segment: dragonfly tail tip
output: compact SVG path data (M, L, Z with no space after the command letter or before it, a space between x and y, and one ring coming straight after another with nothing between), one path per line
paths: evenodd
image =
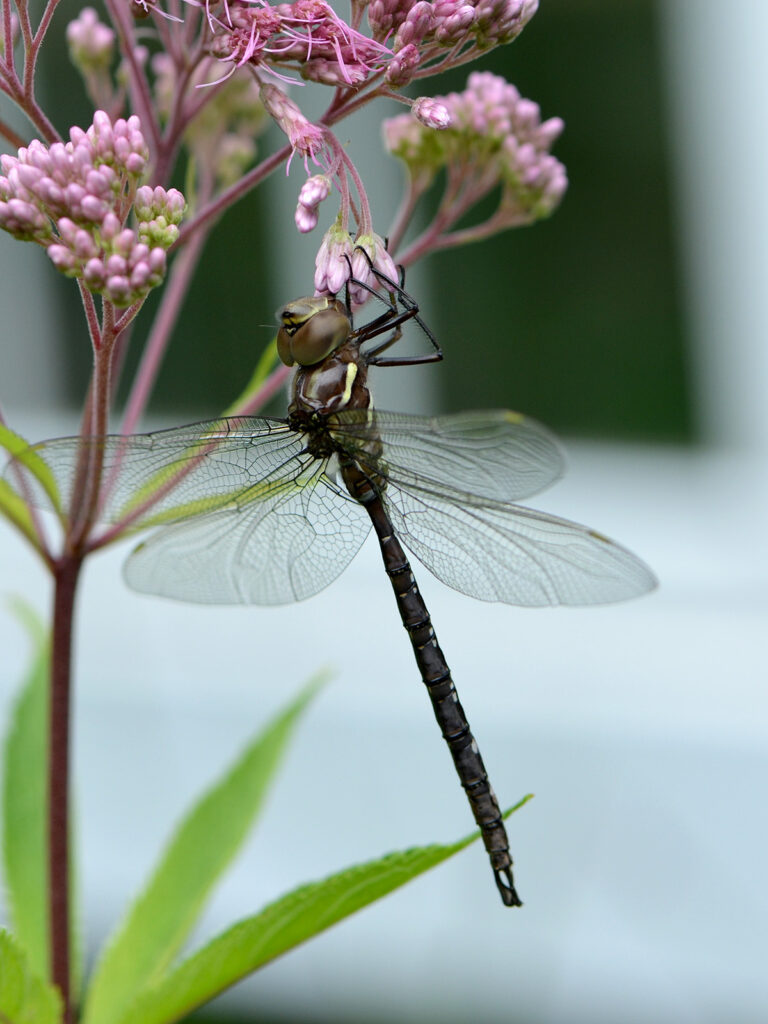
M513 880L511 871L507 868L494 871L495 880L504 905L510 907L523 905L516 891Z

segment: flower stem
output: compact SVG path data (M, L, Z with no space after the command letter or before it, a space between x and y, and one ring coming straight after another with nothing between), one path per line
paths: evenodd
M70 691L72 652L72 634L76 586L82 562L81 555L67 554L57 561L54 573L54 596L49 727L48 798L48 845L49 923L51 970L52 981L60 990L64 1010L62 1024L72 1024L71 992L69 878L69 765Z
M190 238L185 248L181 250L172 265L169 282L164 290L160 308L155 318L127 404L121 432L127 434L132 433L144 411L155 381L173 329L176 324L180 310L189 288L203 248L210 231L202 229Z

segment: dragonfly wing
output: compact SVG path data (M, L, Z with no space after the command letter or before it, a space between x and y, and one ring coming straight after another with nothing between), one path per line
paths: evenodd
M447 488L495 501L508 502L528 497L545 489L562 475L566 462L557 440L541 425L516 413L500 410L462 413L430 418L383 412L355 411L342 412L331 418L333 433L348 450L364 459L378 438L383 446L380 467L384 475L407 484L440 490Z
M496 502L466 501L466 496L403 487L399 481L386 487L383 498L395 530L405 545L444 583L465 594L480 599L524 606L562 605L585 605L616 602L641 595L654 588L657 581L647 566L629 551L595 531L578 524L517 505Z
M123 568L126 581L133 590L197 603L278 605L308 598L330 584L345 569L367 536L370 524L364 509L325 477L325 462L308 458L303 468L255 485L253 498L245 491L236 502L205 515L162 528L132 552Z
M302 452L303 439L282 421L250 417L213 420L178 428L139 435L57 439L32 446L32 452L45 462L58 494L61 507L67 511L78 488L83 459L101 462L102 493L99 502L98 521L117 522L131 517L134 527L170 522L211 511L228 504L253 483L279 471ZM52 507L50 495L32 474L20 467L30 499L43 509ZM13 481L20 464L16 462L5 473Z

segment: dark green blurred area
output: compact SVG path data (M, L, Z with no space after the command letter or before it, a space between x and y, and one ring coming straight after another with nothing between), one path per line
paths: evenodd
M671 441L694 440L670 192L655 6L650 0L544 0L537 15L516 42L469 67L429 83L430 94L463 88L469 69L488 69L501 73L541 106L543 117L562 115L567 127L554 152L567 166L571 184L561 208L548 221L433 257L427 262L436 301L431 323L447 355L439 376L448 409L511 406L536 417L563 433L614 438ZM269 238L264 227L264 195L258 191L228 213L212 235L162 369L152 408L185 416L213 414L227 406L243 387L265 342L281 292L270 271L279 238ZM70 283L59 279L71 336L61 335L70 357L70 396L80 403L89 366L77 297ZM55 75L60 111L56 123L88 123L88 110L72 68L62 65ZM124 378L136 364L157 296L153 296L137 323ZM66 0L68 18L79 7ZM270 151L270 138L262 140L262 154Z
M620 4L591 0L543 0L538 13L515 44L490 54L481 67L502 74L542 108L542 118L561 115L567 126L553 151L568 169L570 186L561 206L549 220L434 257L433 262L441 304L431 319L451 363L444 376L450 410L511 404L563 432L589 436L679 441L693 438L672 213L655 7L646 0L621 0ZM466 73L452 73L439 90L462 89Z

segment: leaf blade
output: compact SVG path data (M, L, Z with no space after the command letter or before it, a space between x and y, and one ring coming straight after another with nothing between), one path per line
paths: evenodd
M452 844L410 848L346 869L320 881L304 885L282 897L255 915L237 923L194 953L152 987L144 992L119 1020L118 1024L172 1024L270 961L394 890L462 850L478 839L480 833L476 832ZM528 801L527 796L506 814L516 810Z
M160 977L189 934L216 880L231 861L249 831L298 719L320 686L321 680L315 680L248 745L227 773L198 800L179 825L147 885L108 944L94 974L87 997L83 1024L107 1024L117 1020L136 993Z
M23 606L16 611L30 635L33 650L26 677L13 709L3 751L3 856L10 917L18 940L26 950L33 972L47 978L49 967L48 922L46 896L48 888L47 861L47 730L49 699L48 676L50 649L48 635L32 611Z
M6 480L0 479L0 511L33 545L38 546L39 542L32 518L27 505L13 489Z
M0 1022L11 1024L60 1024L62 1017L61 999L57 990L42 980L34 971L28 956L19 942L8 931L0 930Z
M50 501L53 508L60 516L62 512L59 492L53 473L40 455L27 441L4 424L0 423L0 447L4 448L15 461L27 469L38 482Z

